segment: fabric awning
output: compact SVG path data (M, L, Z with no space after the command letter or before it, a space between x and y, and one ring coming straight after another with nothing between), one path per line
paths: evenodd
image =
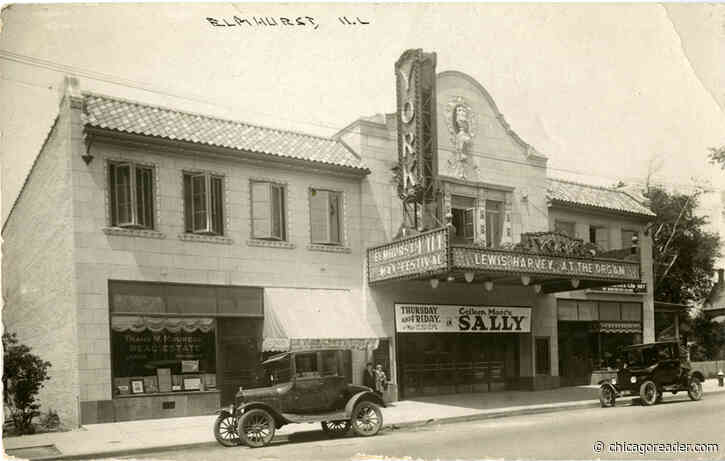
M126 331L139 332L147 330L154 332L159 332L166 330L175 333L182 331L187 332L201 331L205 333L214 330L214 319L210 318L191 318L169 317L126 316L112 316L111 321L111 327L113 331L122 332Z
M348 290L276 288L264 288L264 308L263 351L281 351L311 349L336 348L370 350L378 348L378 336L368 322L359 298L355 296Z
M608 322L599 322L592 325L592 331L602 333L621 333L625 334L638 333L642 332L641 322Z

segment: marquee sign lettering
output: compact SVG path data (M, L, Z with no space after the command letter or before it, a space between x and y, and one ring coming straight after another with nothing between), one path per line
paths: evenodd
M395 304L396 332L401 333L426 332L479 333L527 333L531 331L531 307L469 306L425 304Z
M398 155L398 193L403 201L414 201L422 203L433 182L435 156L437 149L435 138L435 53L424 53L419 49L404 51L395 65L397 97Z
M543 274L590 279L631 280L636 281L640 280L639 264L623 261L587 259L580 259L521 253L492 251L485 249L453 247L452 262L454 267L462 269L482 270L496 272L507 272Z
M448 229L444 228L423 233L407 239L394 242L368 250L368 272L369 282L398 278L423 272L432 273L439 272L448 268Z

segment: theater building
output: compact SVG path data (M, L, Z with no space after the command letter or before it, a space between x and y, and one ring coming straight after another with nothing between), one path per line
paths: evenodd
M608 354L620 344L653 340L651 241L645 230L653 213L626 192L549 179L546 158L514 133L481 83L456 70L436 73L434 55L410 51L397 64L397 113L359 118L330 138L276 130L83 91L70 78L56 118L3 228L4 325L52 365L50 380L39 396L44 407L56 409L68 424L207 414L230 400L238 387L259 385L258 364L263 357L278 351L331 347L347 349L347 380L360 383L365 361L382 362L392 382L387 397L392 400L432 394L547 388L590 381L606 371Z

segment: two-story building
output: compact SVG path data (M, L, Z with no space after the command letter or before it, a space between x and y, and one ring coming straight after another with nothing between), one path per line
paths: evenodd
M485 89L468 75L452 71L434 74L433 119L423 128L438 149L433 169L439 190L430 206L433 225L421 233L400 233L405 211L392 169L400 164L399 143L414 139L399 132L399 121L414 119L407 106L398 114L360 118L330 138L267 128L82 91L70 78L55 121L3 227L4 325L52 365L51 378L39 396L44 407L56 409L65 421L85 423L204 414L230 399L239 386L256 385L258 360L275 351L338 347L348 350L345 374L358 383L366 360L383 364L392 382L388 398L397 399L422 394L545 388L591 380L619 344L652 340L651 241L644 231L652 213L625 192L549 179L545 158L513 132Z

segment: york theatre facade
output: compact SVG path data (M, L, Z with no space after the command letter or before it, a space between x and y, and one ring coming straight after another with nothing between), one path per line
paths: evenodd
M40 395L43 405L58 410L66 421L85 423L205 414L230 399L237 387L259 385L256 368L262 358L279 351L334 347L346 349L346 378L358 383L366 360L382 363L392 381L388 399L459 392L546 388L589 381L605 370L610 353L622 344L652 340L651 243L644 230L653 213L634 198L621 191L554 180L547 176L547 159L513 132L483 86L462 72L435 72L435 55L410 50L396 64L396 113L358 119L329 139L281 131L83 91L71 81L60 104L57 117L3 228L4 325L53 365L52 378Z

